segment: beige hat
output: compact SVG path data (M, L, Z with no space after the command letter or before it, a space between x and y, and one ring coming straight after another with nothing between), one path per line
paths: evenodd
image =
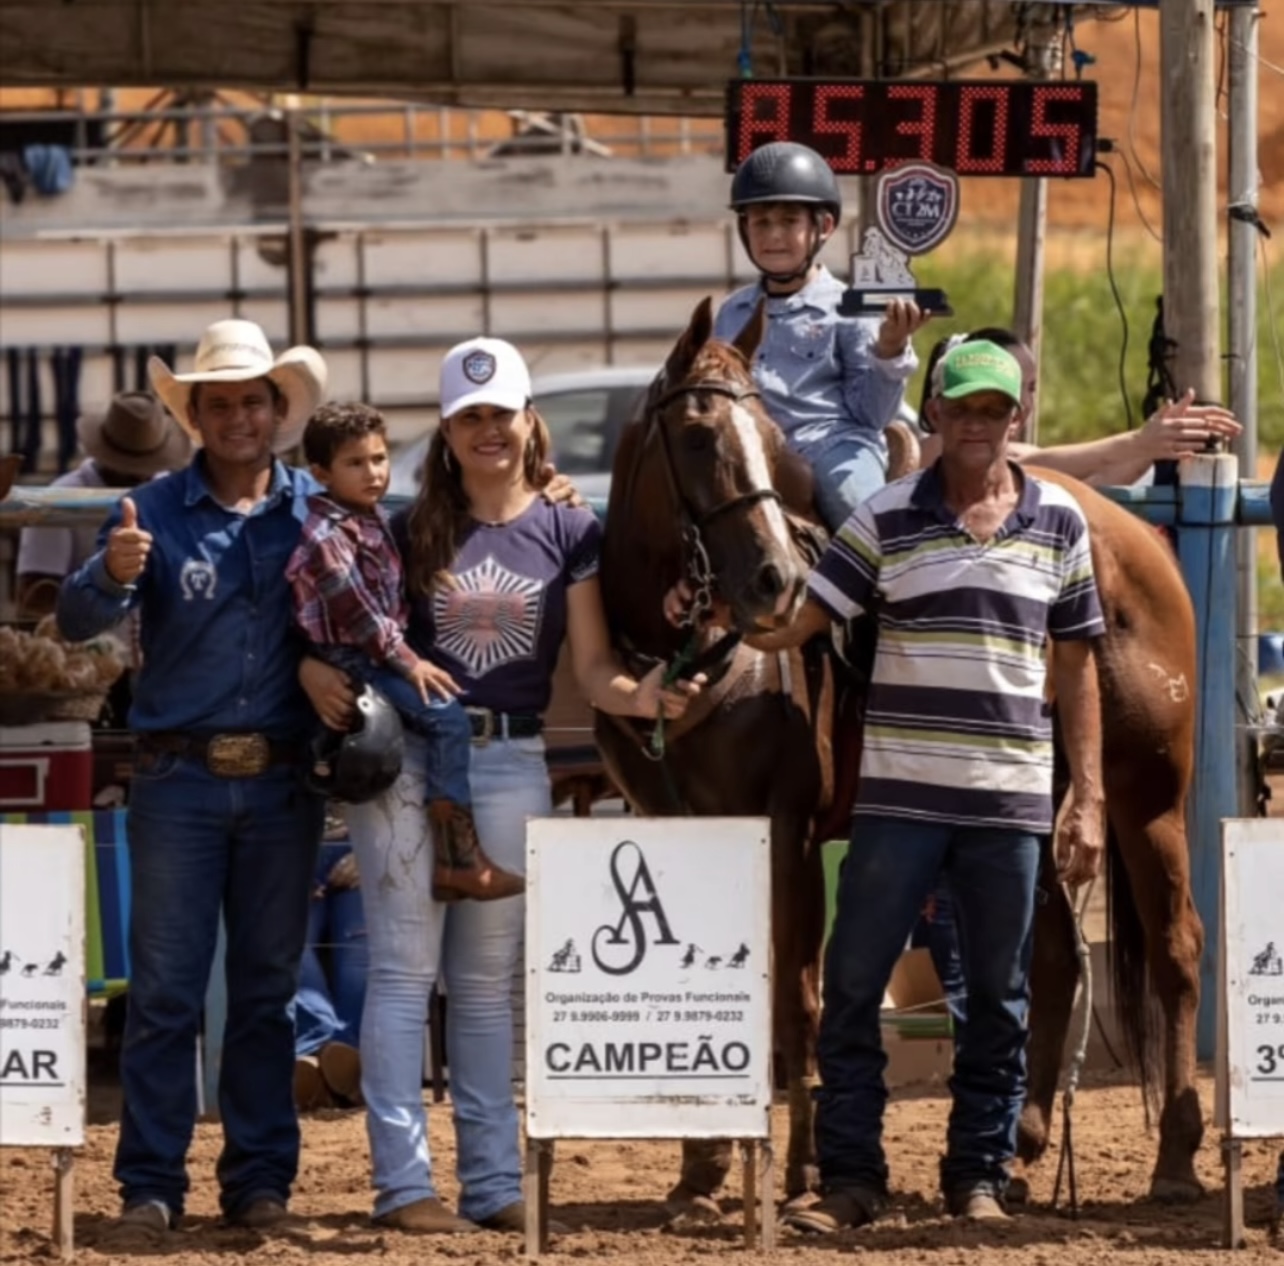
M287 407L273 444L275 452L288 451L300 441L307 420L324 399L328 368L318 351L308 346L294 346L274 359L265 334L257 323L231 318L209 325L197 346L192 373L177 375L157 357L151 357L148 366L152 386L172 414L199 444L201 438L189 419L188 408L192 384L204 382L240 382L263 378L270 378L286 397Z
M99 466L118 473L136 476L141 480L182 467L190 460L193 448L191 441L152 394L147 392L124 392L114 396L105 413L85 414L77 421L77 431L82 448Z

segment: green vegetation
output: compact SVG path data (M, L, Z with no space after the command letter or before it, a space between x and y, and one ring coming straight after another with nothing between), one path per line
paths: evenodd
M1045 277L1044 329L1039 420L1040 441L1052 443L1071 442L1118 432L1127 426L1117 372L1123 331L1106 274L1103 238L1099 267L1050 270ZM1014 287L1013 255L990 251L966 253L958 237L915 268L921 284L943 287L957 316L932 322L927 330L935 337L984 325L1009 325ZM1147 379L1147 348L1155 312L1155 300L1162 288L1161 269L1150 251L1123 258L1116 249L1115 275L1128 319L1130 337L1124 372L1135 425L1140 424ZM1284 442L1284 369L1276 360L1264 287L1258 284L1259 442L1263 454L1275 454ZM1270 273L1277 320L1284 324L1284 265L1276 265ZM920 373L911 385L908 399L917 407L922 387ZM920 337L917 341L925 352L931 340Z
M1046 273L1039 435L1043 443L1075 442L1113 433L1126 427L1118 374L1122 329L1107 278L1102 238L1099 266L1064 268ZM921 285L941 286L949 296L957 316L932 322L927 330L935 337L984 325L1009 325L1014 285L1013 252L967 251L965 239L957 235L940 251L915 267ZM1130 326L1125 371L1135 426L1140 424L1147 379L1147 349L1162 277L1157 250L1147 249L1126 257L1116 252L1115 275ZM1284 367L1278 363L1264 286L1258 283L1259 452L1272 463L1284 442ZM1284 630L1284 593L1273 533L1262 531L1259 567L1259 623L1262 630ZM1284 264L1271 270L1271 289L1276 305L1275 320L1284 327ZM908 400L917 408L922 388L920 369L909 389ZM924 361L932 340L919 336L918 342ZM1087 244L1075 254L1091 262L1093 249ZM1284 342L1284 330L1275 333Z

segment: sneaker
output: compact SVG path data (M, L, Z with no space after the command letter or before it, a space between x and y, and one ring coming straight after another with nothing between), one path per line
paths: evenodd
M228 1225L249 1229L261 1230L276 1227L285 1222L289 1216L285 1202L276 1197L265 1196L252 1200L242 1208L224 1217Z
M948 1195L946 1201L948 1210L953 1217L971 1222L1006 1222L1012 1220L999 1197L987 1185L962 1190Z
M844 1229L859 1227L875 1221L886 1208L886 1195L865 1187L854 1186L832 1190L812 1205L789 1210L783 1217L784 1224L802 1232L812 1234L831 1234Z
M477 1228L471 1223L455 1215L436 1198L424 1198L373 1218L373 1223L378 1227L415 1234L459 1234L473 1231Z
M322 1047L317 1056L320 1076L331 1093L355 1106L361 1106L361 1064L359 1051L348 1043L333 1041Z

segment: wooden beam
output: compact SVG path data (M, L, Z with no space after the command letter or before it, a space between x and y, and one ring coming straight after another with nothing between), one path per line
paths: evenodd
M1215 41L1213 0L1160 0L1161 123L1163 174L1164 317L1167 337L1176 344L1170 367L1178 393L1193 387L1198 398L1209 402L1222 399L1219 353L1219 302L1217 258Z

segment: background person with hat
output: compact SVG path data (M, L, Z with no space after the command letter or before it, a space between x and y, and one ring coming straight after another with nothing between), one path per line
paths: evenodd
M323 801L304 786L300 769L315 718L298 681L303 642L294 631L285 565L299 540L307 497L319 488L307 473L286 468L273 454L292 449L324 394L327 368L316 350L297 346L274 358L262 329L249 321L227 320L210 325L198 344L193 371L179 376L155 357L149 365L153 387L200 448L185 469L140 487L110 516L100 536L101 549L63 583L57 607L59 627L73 641L93 636L138 610L143 656L129 719L138 741L128 820L132 891L130 996L121 1063L124 1102L115 1165L125 1209L116 1233L162 1239L182 1213L188 1185L185 1162L197 1111L194 1051L221 914L226 927L227 1021L218 1098L226 1143L218 1164L222 1210L232 1224L261 1228L282 1221L298 1165L299 1131L293 1102L294 1034L291 1014L322 827Z
M744 249L762 277L726 298L715 319L715 337L730 342L741 331L764 296L767 303L767 328L752 369L768 411L784 433L789 447L806 461L813 473L816 511L833 532L863 499L885 484L888 460L884 431L897 416L906 383L919 364L909 339L929 318L910 301L892 300L883 319L841 317L837 310L845 288L817 258L841 219L842 199L834 172L818 153L794 142L772 142L756 149L734 174L730 198Z
M1072 801L1057 824L1057 855L1068 883L1096 874L1105 840L1098 687L1092 642L1105 633L1084 516L1070 493L1009 461L1008 437L1021 414L1022 382L1018 361L991 342L956 346L940 361L928 410L942 445L934 466L879 490L858 508L831 543L810 579L808 598L790 629L750 641L766 649L797 643L867 612L877 617L878 639L868 699L857 803L824 967L816 1135L824 1195L818 1204L786 1215L796 1229L824 1233L874 1221L888 1200L888 1172L881 1139L886 1090L878 1012L894 965L942 870L955 900L968 1009L956 1035L951 1114L940 1179L949 1212L972 1219L1000 1219L1025 1091L1025 1050L1035 888L1042 842L1052 831L1053 735L1045 704L1046 642L1052 638L1051 670L1071 777Z
M149 392L127 392L116 395L104 412L84 414L77 422L77 434L86 458L79 466L53 480L51 486L73 488L129 488L186 465L193 449L188 435ZM95 553L97 546L97 528L26 528L21 533L17 562L19 616L38 619L54 609L61 580Z

